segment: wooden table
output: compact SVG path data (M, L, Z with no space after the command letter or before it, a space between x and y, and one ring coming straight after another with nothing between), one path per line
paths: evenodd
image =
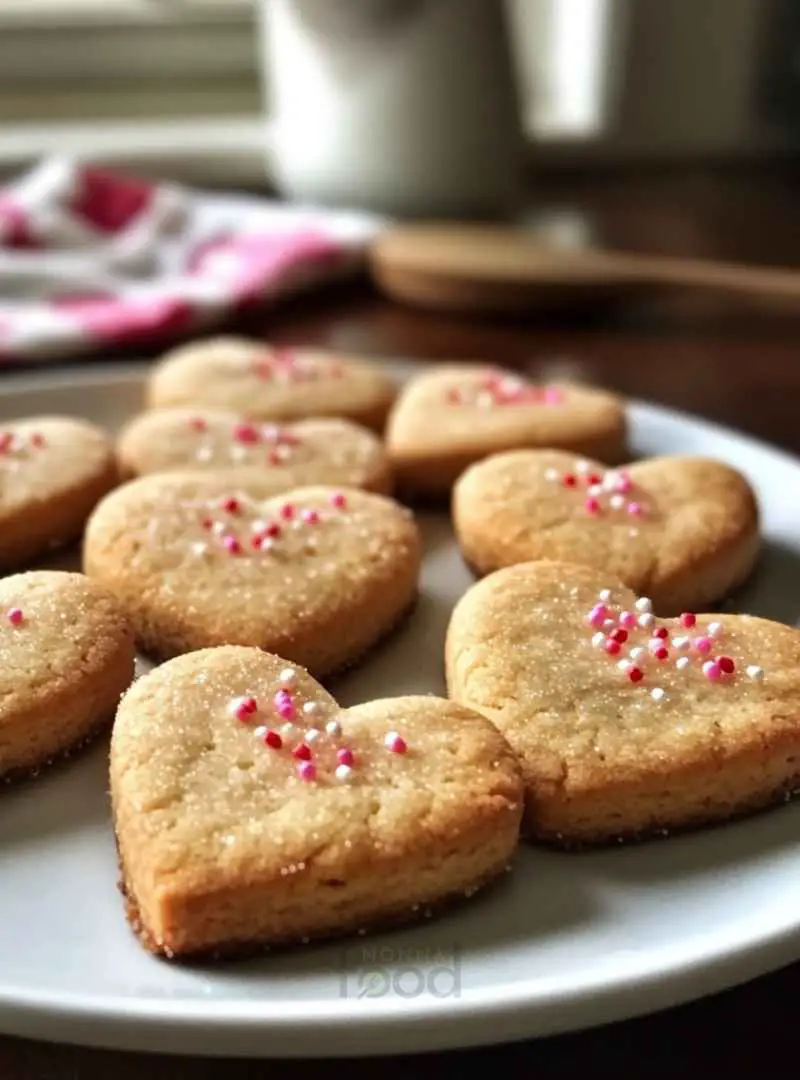
M754 311L677 296L646 308L578 314L551 320L482 322L456 319L397 308L357 283L244 323L281 343L312 343L373 356L414 356L422 359L477 358L543 372L556 359L576 376L735 426L800 454L800 312ZM795 1060L795 1003L800 995L800 964L744 987L659 1015L577 1035L512 1046L431 1057L340 1064L354 1080L378 1072L388 1078L439 1071L454 1075L469 1063L496 1074L513 1069L532 1077L622 1074L634 1079L670 1077L689 1059L707 1076L725 1075L729 1080L765 1075L765 1055ZM797 167L788 164L763 170L691 171L685 169L578 180L564 176L541 179L530 219L533 224L559 219L580 225L595 242L626 249L787 265L800 264L800 216L797 212ZM263 1076L264 1064L146 1057L0 1039L1 1080L217 1080ZM321 1062L297 1062L279 1066L289 1078L323 1077L328 1066Z

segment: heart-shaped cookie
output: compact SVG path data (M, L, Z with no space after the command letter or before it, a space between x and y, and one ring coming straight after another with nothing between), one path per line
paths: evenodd
M84 546L84 569L118 596L133 621L140 644L147 653L162 659L195 649L224 644L254 645L286 656L321 676L351 664L391 630L411 607L416 597L421 555L420 534L411 514L389 498L353 489L306 487L260 502L239 489L226 487L214 475L163 473L140 478L117 489L99 505L88 523Z
M122 692L129 686L134 674L134 635L115 599L94 582L79 574L38 571L10 576L0 581L0 780L34 772L54 758L69 753L110 724Z
M521 761L526 785L525 831L534 838L567 846L600 843L724 820L782 799L796 788L800 779L800 632L785 626L745 615L681 615L678 619L656 620L650 602L592 568L549 561L507 567L485 578L465 594L453 612L445 646L449 696L488 717L506 737Z
M154 367L147 386L147 404L154 408L177 406L222 407L257 420L285 421L310 417L334 416L350 419L374 430L381 430L396 393L395 383L377 364L348 358L318 349L275 347L260 341L234 337L216 337L182 346L166 354Z
M148 411L134 418L122 431L117 442L117 457L122 477L129 478L158 472L177 471L218 472L230 484L239 484L261 498L298 487L316 484L356 487L387 494L391 492L391 473L382 443L374 433L351 422L334 418L311 419L291 424L259 424L222 409L194 409L174 407Z
M394 405L387 427L387 448L399 486L411 494L436 498L448 493L458 476L473 463L493 453L518 448L555 447L598 458L613 465L626 459L626 417L621 399L602 391L575 385L536 385L508 371L472 364L448 364L437 367L409 381Z
M78 537L89 514L98 501L113 487L117 480L112 443L104 432L89 423L67 417L44 416L0 424L0 572L28 564L47 551L68 544Z
M743 582L752 569L759 551L759 524L756 497L745 479L727 464L695 457L661 457L611 471L597 462L554 451L522 451L493 456L465 471L453 491L453 519L464 559L480 574L521 562L548 559L588 564L651 598L659 614L671 614L712 604Z
M256 951L270 945L297 943L421 917L433 907L472 893L508 868L515 851L523 801L519 768L505 741L486 720L452 703L429 697L403 697L344 710L303 670L253 648L221 647L178 657L135 682L120 705L111 740L111 788L114 820L129 920L147 949L169 956Z

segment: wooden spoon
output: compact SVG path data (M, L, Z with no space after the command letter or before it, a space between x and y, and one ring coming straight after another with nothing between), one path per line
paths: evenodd
M687 259L611 252L589 249L568 251L548 248L532 234L517 230L468 225L422 225L390 230L375 241L370 252L370 267L374 281L387 295L397 300L432 309L481 312L508 312L596 303L676 287L699 289L739 300L785 300L800 306L800 272Z

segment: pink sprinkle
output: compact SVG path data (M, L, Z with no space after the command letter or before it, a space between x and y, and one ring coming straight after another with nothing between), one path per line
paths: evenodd
M621 651L621 646L619 642L611 638L610 638L605 642L604 649L610 655L616 655Z
M627 471L619 474L618 478L615 485L615 490L620 493L626 494L630 492L632 488L632 481Z
M702 655L706 655L712 650L712 643L711 639L705 636L699 636L694 641L694 647L696 651Z
M307 524L315 524L319 522L319 514L317 510L313 509L306 509L302 511L301 516L302 520Z
M686 613L681 614L680 619L681 625L685 628L691 628L695 626L696 622L696 616L692 613L684 612Z
M706 661L703 665L702 670L704 675L711 681L718 681L722 674L722 670L719 664L714 661Z
M30 442L34 447L41 448L45 446L46 442L45 437L41 433L35 432L30 437Z
M293 519L295 515L295 509L293 505L289 503L285 503L280 510L280 515L284 520L288 521Z
M10 450L13 442L13 434L9 432L2 432L0 435L0 453L4 453Z
M281 749L283 742L281 735L277 732L269 729L264 737L265 744L274 749Z
M635 516L640 516L642 513L642 507L640 503L636 502L630 502L627 507L628 513Z
M721 670L724 674L732 674L735 669L735 664L732 658L725 656L718 658L718 663Z
M307 782L313 782L316 778L316 767L311 761L304 761L298 765L297 772L300 778L301 779Z
M301 760L307 761L311 759L312 754L311 749L306 743L300 743L293 751L293 756Z
M447 391L446 400L451 404L459 404L461 401L461 391L457 388L451 388Z
M385 743L387 749L391 752L400 754L405 753L407 749L407 745L405 741L400 735L395 732L391 732L386 736Z
M237 424L234 430L234 438L239 442L246 444L256 444L259 440L259 433L257 428L252 424L247 423Z
M240 509L238 500L233 497L225 498L221 503L221 509L230 513L237 513Z
M339 509L344 509L346 506L346 498L344 494L340 492L332 494L330 501L333 506Z
M21 609L17 607L13 607L7 613L7 617L12 626L17 626L21 624L23 620L23 613Z
M260 550L271 542L262 534L253 536L251 540L251 546L256 550Z
M340 765L352 766L354 762L354 756L352 751L347 748L342 748L337 751L337 760Z
M600 505L598 500L593 497L588 497L585 501L584 505L587 512L591 514L597 514L600 510Z
M291 699L287 698L279 700L276 694L275 707L277 712L283 720L291 721L296 717L297 711Z
M636 627L637 623L636 616L632 613L628 611L623 611L619 617L619 624L627 629L632 629Z
M597 604L590 612L588 618L589 623L595 627L601 627L606 619L608 612L607 607L603 604Z
M242 551L242 546L239 540L233 536L225 536L222 540L222 544L229 554L234 555L240 554Z
M207 423L202 417L194 417L189 420L189 424L192 429L198 432L204 432L207 428Z
M553 387L544 387L543 397L546 404L553 405L561 403L563 400L563 395L560 389Z

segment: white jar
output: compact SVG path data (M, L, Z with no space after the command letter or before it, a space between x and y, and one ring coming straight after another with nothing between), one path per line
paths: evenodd
M514 211L521 188L523 142L503 0L262 0L261 28L266 90L273 135L272 158L276 181L285 194L301 202L358 207L401 216L492 216Z

